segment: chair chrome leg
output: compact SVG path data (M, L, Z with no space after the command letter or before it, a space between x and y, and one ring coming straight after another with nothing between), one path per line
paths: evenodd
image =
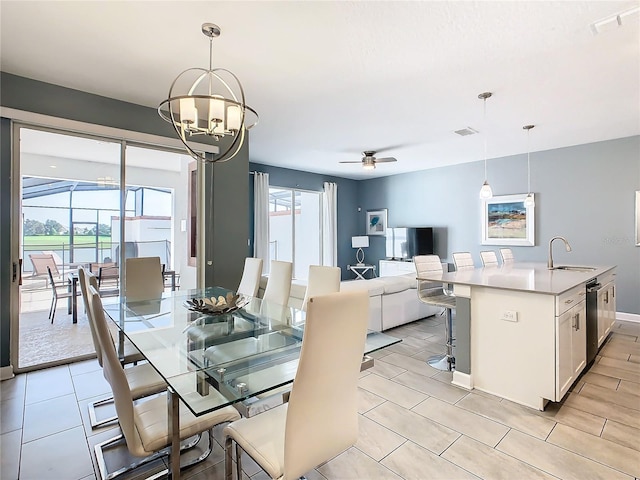
M242 450L239 444L236 441L236 464L237 476L237 480L241 480L242 478L242 467L241 462Z
M104 449L114 447L121 444L125 444L124 435L120 434L116 436L95 445L94 449L101 479L104 480L111 480L129 471L162 457L168 456L169 452L168 447L155 453L124 466L113 472L108 472L104 456ZM195 461L190 462L180 469L191 466L207 458L212 450L213 443L213 433L211 429L209 433L209 449ZM192 440L185 444L181 444L180 451L188 450L198 444L202 435L200 434L194 436ZM153 475L153 478L159 478L168 473L168 469Z
M231 437L226 437L225 442L225 480L233 480L232 477L232 441Z
M105 398L88 404L88 410L92 429L111 423L117 420L117 416L113 416L102 420L97 420L96 410L95 412L96 407L108 404L113 402L113 397L111 396L106 398Z

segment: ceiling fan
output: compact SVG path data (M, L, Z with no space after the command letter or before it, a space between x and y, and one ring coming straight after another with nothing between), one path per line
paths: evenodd
M392 157L378 158L375 157L376 151L363 151L363 158L359 161L341 161L338 163L361 163L364 169L376 169L376 163L396 162L398 160Z

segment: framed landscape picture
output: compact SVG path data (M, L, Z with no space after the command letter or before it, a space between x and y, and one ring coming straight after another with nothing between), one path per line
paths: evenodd
M387 221L387 209L380 209L378 210L368 210L366 213L366 235L379 235L383 236L386 235Z
M523 203L527 194L516 194L518 195L495 196L482 202L482 245L491 245L520 246L535 246L534 219L535 207L528 207Z

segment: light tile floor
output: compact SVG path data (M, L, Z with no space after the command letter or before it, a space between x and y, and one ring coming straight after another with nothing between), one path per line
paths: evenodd
M443 331L441 319L431 317L387 332L405 339L403 343L375 354L376 366L360 374L360 435L356 445L308 474L308 480L337 479L533 479L538 478L583 479L631 479L640 477L640 324L617 321L611 335L590 369L578 380L562 403L550 404L543 413L478 391L469 392L451 385L451 373L435 371L424 363L426 357L441 350ZM24 374L0 384L0 421L1 479L81 480L98 478L93 445L119 432L115 426L92 431L88 425L87 403L110 392L96 361L92 360ZM222 479L224 473L222 428L217 427L215 449L207 461L182 473L187 479ZM261 480L268 478L253 461L245 457L243 464L246 479ZM161 460L124 478L142 478L164 467ZM108 459L111 468L127 458L126 448L111 453Z

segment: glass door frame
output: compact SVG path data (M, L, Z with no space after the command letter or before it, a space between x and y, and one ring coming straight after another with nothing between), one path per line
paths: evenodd
M184 155L184 151L175 146L147 143L140 141L114 137L107 134L88 133L72 129L34 124L27 121L11 120L12 153L11 166L11 252L12 261L18 266L18 278L21 278L22 271L21 264L22 203L21 193L22 189L20 136L21 129L37 130L57 134L85 138L112 143L120 145L119 180L120 199L119 220L120 229L119 236L119 244L124 245L125 238L126 182L126 147L131 146L172 152ZM75 361L93 358L94 354L85 355L73 358L24 367L19 366L20 281L10 283L10 364L15 374L69 363ZM196 265L196 277L199 285L204 274L203 261L199 260ZM204 183L201 166L198 161L197 169L199 187ZM122 267L119 271L119 282L123 290L125 285L124 271ZM119 264L123 266L126 253L124 248L120 248L119 255ZM202 188L200 187L197 202L200 207L202 204ZM198 207L198 213L203 210Z

